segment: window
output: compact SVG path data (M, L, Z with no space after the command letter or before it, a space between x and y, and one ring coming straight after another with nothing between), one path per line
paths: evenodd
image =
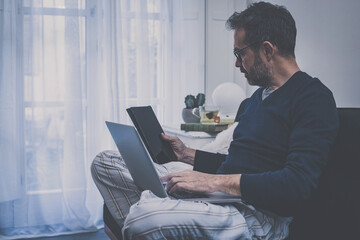
M161 123L180 121L184 95L190 90L197 94L203 86L204 66L203 58L204 20L204 1L178 1L156 0L139 1L131 0L112 1L94 0L0 0L0 15L6 24L0 24L1 42L0 74L4 81L0 81L0 100L1 135L6 139L1 139L0 150L6 152L0 162L4 163L6 174L1 174L1 182L10 184L0 186L0 192L10 192L0 198L0 236L23 238L38 236L39 232L52 235L93 230L101 226L101 209L103 201L91 178L89 169L92 160L97 153L106 149L116 149L104 123L105 120L130 123L125 108L137 105L152 105ZM191 10L191 18L182 16L183 9ZM185 31L190 38L181 38ZM176 23L176 32L172 29Z
M28 194L48 193L61 191L61 171L64 154L64 133L67 123L65 109L70 100L79 105L79 114L75 137L84 149L82 157L86 159L86 141L88 84L88 59L95 56L94 49L90 49L88 29L91 24L89 20L99 10L89 1L24 0L23 16L24 87L24 125L26 176L26 190ZM126 59L122 59L123 56L115 58L114 62L119 61L125 65L124 84L120 84L119 88L125 88L125 94L117 93L120 102L124 102L126 107L151 104L160 118L164 116L164 78L159 77L160 67L160 12L160 0L147 0L147 9L143 9L147 15L147 27L142 29L138 27L139 21L143 21L138 12L140 2L130 1L121 4L122 11L120 20L127 30L120 40L124 42ZM139 43L138 30L144 31L147 47ZM147 75L143 75L141 58L148 58ZM68 90L72 85L68 83L71 78L76 86L76 92Z

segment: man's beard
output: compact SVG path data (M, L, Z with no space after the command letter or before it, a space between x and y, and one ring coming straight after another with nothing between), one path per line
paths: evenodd
M268 87L272 81L273 77L271 71L265 64L260 57L259 54L255 53L254 65L250 68L249 72L245 72L245 76L247 79L249 84L252 85L256 85L262 87Z

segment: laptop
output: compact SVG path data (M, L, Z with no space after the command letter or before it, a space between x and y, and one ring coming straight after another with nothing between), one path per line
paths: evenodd
M153 164L153 160L144 145L136 129L132 126L125 125L106 121L106 124L121 155L124 160L135 183L141 190L150 190L157 196L161 198L169 197L169 196L165 189ZM171 194L171 196L177 199L181 199L191 201L205 201L211 203L229 203L240 202L242 199L220 192L216 192L209 194L203 194L191 193L185 192L187 193L179 193Z

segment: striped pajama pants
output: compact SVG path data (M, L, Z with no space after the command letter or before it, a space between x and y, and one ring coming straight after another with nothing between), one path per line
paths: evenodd
M235 204L212 204L200 201L186 201L169 198L159 198L150 191L142 191L135 185L127 168L119 152L115 151L104 151L97 155L93 161L91 168L92 177L114 219L116 220L119 226L123 226L122 231L123 239L284 239L288 234L288 228L291 218L282 218L270 213L257 210L252 206L240 202ZM192 166L178 162L172 162L162 165L153 163L160 177L170 173L192 168Z

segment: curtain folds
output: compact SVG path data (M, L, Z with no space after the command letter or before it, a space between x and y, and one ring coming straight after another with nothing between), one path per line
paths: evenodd
M0 203L3 202L16 199L21 197L21 174L23 169L18 162L8 164L13 159L22 157L21 153L23 149L21 145L22 139L21 133L19 129L20 124L19 119L19 112L18 110L21 105L22 98L16 98L19 86L19 76L23 70L17 64L17 57L20 53L21 49L17 48L18 33L15 27L22 22L17 16L17 5L15 1L5 1L0 8L0 96L0 151L1 155L0 162L0 190Z
M162 124L177 124L181 122L181 112L185 95L204 92L204 1L146 0L67 0L63 1L33 0L2 0L0 6L0 166L0 239L15 239L95 231L102 227L102 199L91 178L89 169L93 158L101 151L115 148L104 122L105 120L131 124L125 109L131 106L151 105Z

